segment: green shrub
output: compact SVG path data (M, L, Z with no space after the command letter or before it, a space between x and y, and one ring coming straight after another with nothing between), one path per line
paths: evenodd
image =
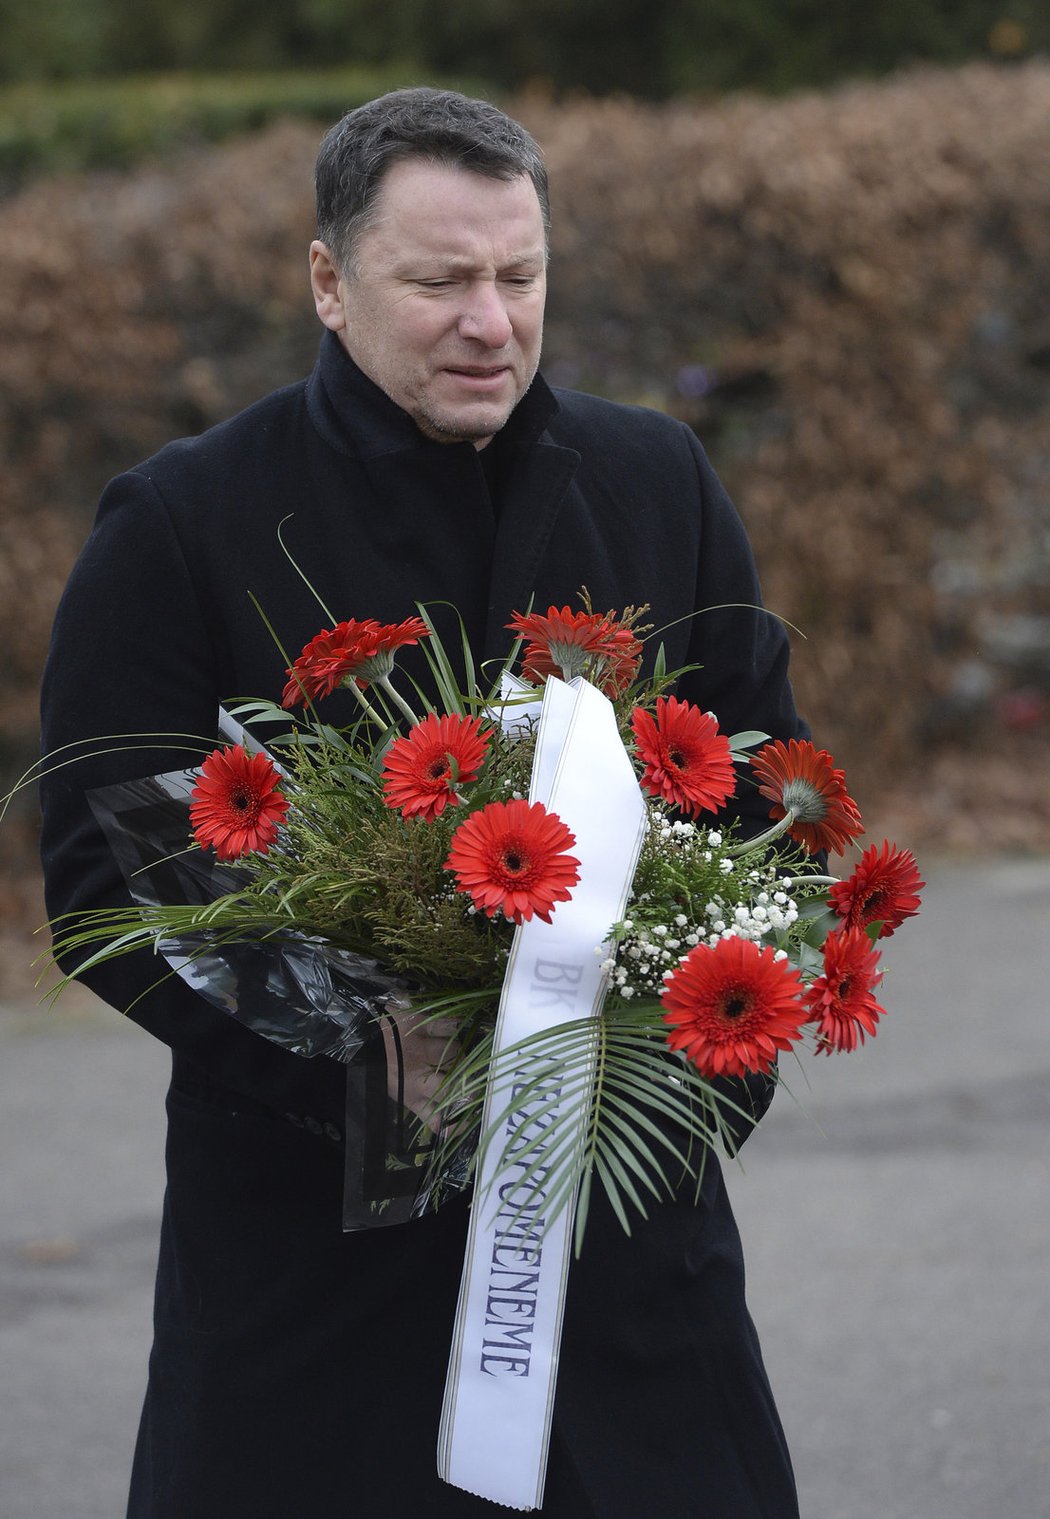
M156 70L248 71L329 68L341 63L386 69L394 59L414 58L425 74L475 74L511 91L540 80L558 92L626 93L652 99L746 88L778 93L861 76L878 76L919 61L951 63L980 58L1021 59L1050 48L1050 18L1045 0L778 0L448 0L178 0L5 0L0 9L0 81L68 79Z
M10 186L32 174L105 166L125 167L151 155L163 154L194 142L214 141L257 128L282 115L330 122L348 109L392 88L433 80L411 65L403 63L380 67L273 73L213 75L178 74L130 75L100 80L23 83L0 88L0 181ZM456 86L484 93L484 86L476 81L456 81Z

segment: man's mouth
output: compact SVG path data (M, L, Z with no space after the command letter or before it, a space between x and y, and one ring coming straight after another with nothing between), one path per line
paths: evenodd
M481 390L498 387L510 372L509 366L488 367L476 366L451 366L445 366L445 372L468 388Z
M496 366L446 365L448 372L473 378L488 378L506 373L509 366L503 365Z

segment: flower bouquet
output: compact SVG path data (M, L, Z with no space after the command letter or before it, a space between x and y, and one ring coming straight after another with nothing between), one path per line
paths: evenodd
M60 928L56 948L101 960L149 944L227 1011L239 1000L230 987L251 985L255 1027L293 1048L361 1063L359 1100L401 1097L396 1144L384 1129L386 1176L411 1172L410 1211L420 1212L469 1182L475 1146L487 1150L502 1134L507 1153L543 1164L548 1220L576 1201L577 1244L582 1239L591 1185L598 1180L626 1230L632 1213L700 1171L711 1145L734 1151L740 1123L753 1119L748 1093L724 1078L775 1076L778 1055L807 1044L820 1053L852 1050L877 1028L878 941L918 910L921 881L912 855L887 843L868 849L847 881L826 874L818 857L863 833L861 816L830 756L806 741L774 742L760 733L721 734L715 717L668 693L683 671L666 672L660 651L651 677L640 679L644 609L600 614L587 607L515 615L509 626L518 639L494 681L482 682L465 641L458 674L426 609L396 626L352 619L317 634L288 668L282 703L242 702L233 718L284 728L263 750L237 723L196 773L97 792L92 801L136 893L137 907L85 916ZM590 944L602 989L585 1016L555 1022L496 1055L493 1035L515 934L533 918L550 925L581 882L572 828L533 794L544 686L588 683L607 703L642 799L643 821L620 912ZM527 1060L526 1095L547 1093L557 1072L559 1098L507 1127L513 1109L482 1116L496 1060L516 1070ZM771 826L750 840L720 820L746 785L768 798ZM355 698L356 719L338 730L322 720L317 704L339 687ZM357 1224L402 1218L386 1196L359 1194ZM427 685L396 669L398 651L413 645L426 655ZM420 1050L427 1076L412 1089L412 1049ZM315 1027L303 1035L304 1002Z

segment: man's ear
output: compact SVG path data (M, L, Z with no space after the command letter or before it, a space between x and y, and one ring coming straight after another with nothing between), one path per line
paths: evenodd
M325 243L316 240L311 243L309 253L311 286L319 319L329 329L336 332L345 331L346 321L340 289L341 275L333 257Z

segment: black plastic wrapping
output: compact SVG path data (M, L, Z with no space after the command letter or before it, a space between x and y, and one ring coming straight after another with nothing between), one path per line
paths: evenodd
M157 949L177 973L204 999L258 1034L302 1058L330 1058L347 1067L346 1135L343 1228L350 1230L393 1224L424 1214L468 1185L473 1142L463 1145L439 1175L431 1163L437 1139L437 1119L428 1126L403 1104L407 1063L413 1058L412 988L372 959L292 932L260 941L229 941L223 933L207 931L158 938ZM182 904L203 906L244 886L247 876L238 866L220 863L212 851L193 848L188 806L198 772L184 769L90 791L91 807L114 853L134 901L142 907ZM223 742L246 742L244 733L223 713Z

